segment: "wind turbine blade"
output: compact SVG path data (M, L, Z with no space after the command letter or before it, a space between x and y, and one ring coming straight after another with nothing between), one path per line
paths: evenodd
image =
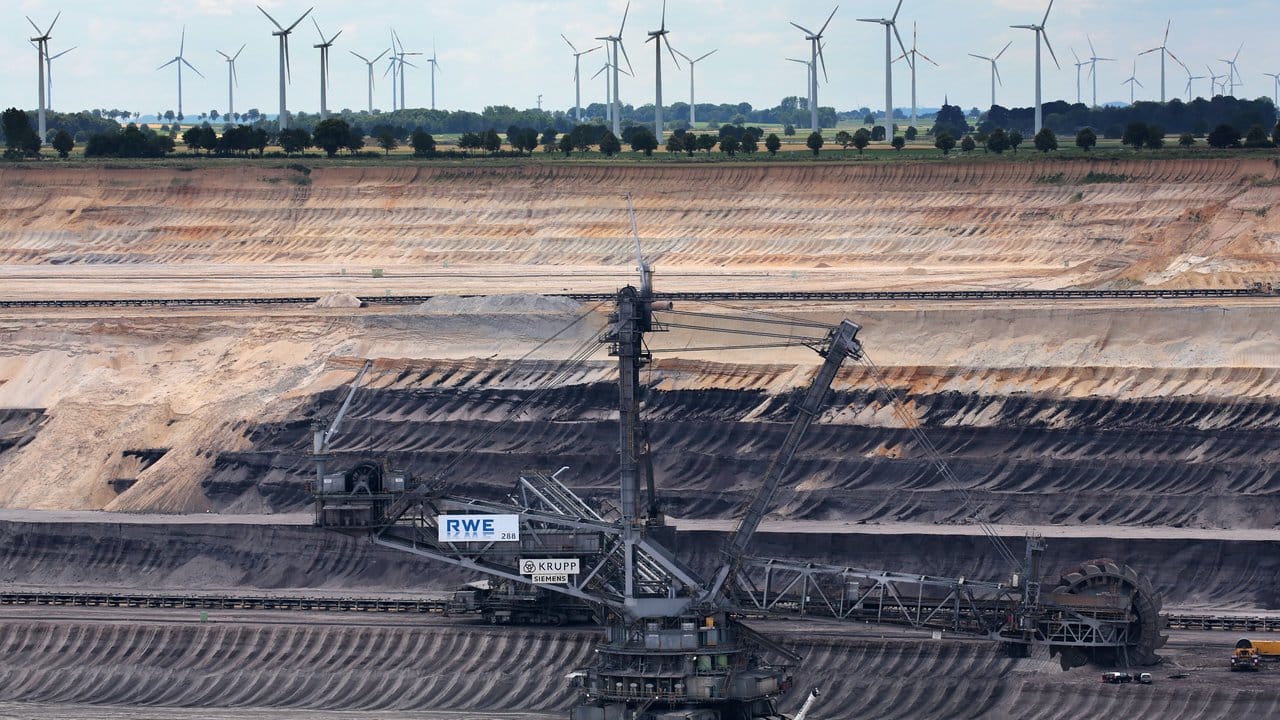
M1041 29L1041 33L1046 46L1048 48L1056 66L1060 69L1060 64L1057 59L1050 42L1046 32Z
M411 67L416 69L419 67L414 64L410 62L403 60L401 61L401 65Z
M368 59L361 55L353 51L348 50L348 52L353 55L357 57L366 63L370 62Z
M1147 50L1138 53L1138 56L1140 56L1164 49L1158 47Z
M896 23L896 18L897 18L904 0L899 0L898 4L892 17L891 18L891 22Z
M379 61L379 60L389 52L390 52L390 49L386 49L388 50L385 50L372 61L370 62L375 63Z
M818 51L818 58L822 66L824 81L829 84L829 78L825 64L825 59L824 46L819 42Z
M569 41L567 37L562 33L561 36L575 54L579 53L573 43Z
M1051 11L1053 4L1054 0L1050 0L1049 4L1046 10L1046 12L1040 24L1041 28L1043 28L1047 22L1047 19Z
M1096 50L1093 44L1092 45L1091 37L1087 36L1087 40L1090 48L1091 56L1096 57L1097 55Z
M291 62L287 35L283 35L282 39L284 50L286 65L287 82L291 84Z
M183 56L185 47L185 24L182 28L182 31L180 43L180 48L179 57Z
M295 23L288 28L285 32L290 32L300 24L306 17L310 15L314 8L312 7L307 10Z
M629 57L625 49L625 45L619 40L618 42L618 46L621 51L623 56L627 63L628 70L628 74L634 74L634 69L632 65L629 60Z
M893 32L904 54L907 54L905 46L899 33L896 24L889 26L893 28ZM914 67L914 58L909 58L908 63L909 67Z
M1238 60L1239 55L1243 48L1244 43L1242 42L1232 60L1233 63Z
M580 54L582 55L586 55L601 49L602 46L596 46L586 51Z
M60 17L60 11L55 15L55 19L51 23L49 27L43 34L47 36L50 35L54 27L58 21Z
M238 73L236 69L234 64L231 64L231 71L232 79L236 87L238 87Z
M1171 26L1171 17L1167 23L1166 29L1162 43L1162 47L1167 45L1167 40L1168 36Z
M1096 64L1096 62L1089 63L1090 69L1086 77L1090 78L1094 75Z
M994 60L998 60L1011 45L1013 41L1009 41L1003 49L995 56Z
M1002 77L1001 76L998 69L998 65L993 62L993 68L995 72L999 85L1003 87Z
M669 42L665 42L666 46L670 53L677 70L681 69L680 64L676 56L676 53L672 47Z
M704 59L718 52L718 48L707 53L700 57L696 60L691 62L699 62Z
M73 46L73 47L49 58L47 58L51 61L69 53L73 50L77 49L78 46Z
M925 59L936 67L940 67L941 66L926 55L917 51L916 50L916 54Z
M184 57L181 62L184 64L195 72L201 77L204 78L203 74L186 60Z
M1185 64L1173 53L1166 48L1165 47L1165 52L1177 62L1182 67L1189 72L1189 70Z
M617 37L621 38L623 34L625 28L625 24L629 13L629 8L630 2L628 1L626 6L624 10L624 15L618 32Z
M971 53L968 53L969 56L982 60L990 62L993 60L987 57Z
M820 31L816 34L820 36L824 33L839 8L838 4L833 10L824 24L822 25ZM899 7L901 6L901 0L900 0Z
M158 67L157 70L163 69L176 62L178 62L178 58L174 58Z
M816 34L804 27L794 22L790 22L790 24L798 29L802 30L804 32L808 35L812 36L816 35Z
M229 62L232 58L225 53L219 50L218 49L217 53L225 58L226 58Z
M40 29L28 15L26 18L36 32L37 36L43 36L45 33L42 31Z
M257 7L279 30L284 31L284 28L266 11L259 4Z
M339 30L336 34L327 41L327 44L333 44L336 39L341 35L343 31Z
M325 38L316 18L312 17L313 23L322 44L325 42Z
M660 28L661 31L665 31L665 14L667 5L666 0L663 0L661 19Z
M674 52L684 58L687 62L691 64L695 62L682 52L678 50L674 50ZM668 45L669 49L672 46Z
M1075 59L1077 65L1081 65L1080 60L1073 47L1069 48L1072 54Z
M808 66L809 65L809 61L791 58L785 58L790 61Z
M1037 30L1037 27L1032 25L1011 25L1010 28L1018 29L1022 29ZM877 22L875 21L869 20L866 22Z
M248 44L242 44L242 46L231 59L233 63L240 55Z
M591 78L593 80L599 76L602 73L611 68L607 63L606 65L596 72Z

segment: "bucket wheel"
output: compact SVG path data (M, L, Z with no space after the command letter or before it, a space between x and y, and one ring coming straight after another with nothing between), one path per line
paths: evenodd
M1143 666L1156 664L1161 660L1156 653L1167 641L1168 637L1162 634L1163 622L1161 617L1162 599L1147 579L1128 566L1106 558L1088 561L1065 572L1051 592L1055 594L1088 595L1099 596L1116 595L1132 597L1131 613L1132 619L1128 631L1128 644L1123 648L1094 648L1063 647L1055 648L1062 656L1063 667L1079 666L1091 661L1103 665L1112 666L1125 663Z
M361 462L346 473L347 490L351 493L363 492L367 494L373 494L382 492L382 470L377 464L370 462Z

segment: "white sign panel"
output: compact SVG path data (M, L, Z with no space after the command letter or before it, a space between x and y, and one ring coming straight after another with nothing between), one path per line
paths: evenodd
M444 543L477 542L520 542L520 515L439 515L438 520L438 541Z
M526 575L555 574L571 574L575 575L580 573L580 561L575 558L572 559L523 559L520 563L520 573Z
M533 574L531 580L533 584L567 584L569 581L569 574Z

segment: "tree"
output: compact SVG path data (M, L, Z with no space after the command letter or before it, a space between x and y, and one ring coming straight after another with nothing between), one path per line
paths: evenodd
M15 108L8 108L0 118L0 123L3 127L6 145L5 157L10 158L17 158L23 156L30 144L29 137L36 134L32 128L26 113L22 110Z
M633 133L629 144L634 152L643 152L646 157L652 156L653 151L658 148L658 142L656 137L649 128L647 126L639 128Z
M870 132L871 140L879 142L885 140L885 129L883 125L875 125Z
M781 147L781 140L776 134L772 133L765 139L765 146L771 156L775 156Z
M953 136L947 132L942 132L935 137L935 147L941 150L944 155L948 155L955 146L956 142Z
M329 159L335 157L338 151L347 145L351 131L350 126L346 121L338 118L330 118L319 123L315 126L312 136L314 144L324 150Z
M870 142L871 138L870 132L865 128L858 128L853 135L852 142L857 149L860 155L862 155L865 148Z
M301 152L307 148L312 146L312 139L309 133L305 129L297 128L291 128L281 131L279 134L278 141L281 148L285 153L290 155Z
M348 152L353 155L357 153L365 147L365 132L361 126L356 125L351 127L350 132L345 147Z
M997 154L1001 154L1009 147L1008 138L1003 128L996 128L987 136L985 148L989 151Z
M1193 134L1189 132L1180 133L1178 144L1184 148L1189 148L1196 144L1196 140Z
M611 157L621 151L621 142L612 132L607 130L602 137L599 143L600 152L609 157Z
M725 153L731 157L735 155L739 149L742 142L732 136L726 136L720 139L719 145L721 152Z
M1158 125L1151 124L1147 126L1147 135L1144 142L1145 147L1149 149L1155 150L1163 148L1164 144L1164 129Z
M1148 128L1144 123L1138 122L1132 122L1127 125L1122 136L1121 141L1123 145L1130 146L1136 151L1140 149L1146 142L1148 135Z
M501 148L502 144L502 140L495 129L491 128L484 133L482 140L483 143L482 148L491 154L496 154Z
M976 143L971 135L967 135L960 141L960 147L962 151L966 153L970 152L976 148Z
M571 135L574 149L580 152L585 152L589 150L594 143L593 138L593 127L586 125L576 125L571 132Z
M1255 124L1250 127L1245 136L1243 145L1247 148L1259 148L1272 146L1266 132L1261 125Z
M1048 153L1049 151L1058 149L1058 142L1055 134L1051 128L1045 125L1035 137L1033 141L1036 149L1044 153Z
M384 155L389 155L389 153L399 147L399 142L393 130L387 127L378 128L375 139L379 147L384 150Z
M693 133L686 133L683 138L683 147L688 157L692 157L697 150L699 146L698 136Z
M876 119L874 114L870 113L866 113L863 119L863 124L868 125L874 125Z
M63 129L59 129L55 135L52 146L61 159L66 159L75 145L74 140L70 133Z
M907 141L913 141L917 139L918 135L918 129L914 126L908 126L905 131L905 137Z
M758 150L758 144L756 136L750 132L745 133L740 141L740 151L745 154L751 155L756 153Z
M825 143L825 140L820 132L812 132L808 137L806 141L806 145L816 157Z
M674 133L668 137L665 146L668 153L676 154L683 151L684 147L683 135Z
M569 132L560 137L558 144L558 148L566 157L571 155L575 148L573 136Z
M784 125L783 132L785 136L791 137L796 135L796 130L793 124L788 123Z
M1280 146L1280 121L1278 121L1273 129L1271 137L1273 143Z
M206 155L212 154L218 148L218 136L215 130L206 123L200 129L200 148L206 151Z
M892 147L896 150L901 151L905 146L905 139L901 136L895 136L891 142Z
M413 153L415 157L428 157L432 155L436 152L436 142L433 136L421 128L418 128L411 134L410 143L413 148Z
M185 131L182 135L183 142L192 152L197 151L201 148L202 136L201 128L193 126Z
M1097 140L1096 133L1090 128L1086 127L1079 131L1076 136L1075 142L1076 146L1087 152L1091 149L1096 146Z
M853 136L848 131L842 130L835 135L834 142L842 147L846 151L848 147L853 144Z
M718 137L708 134L704 134L697 137L697 149L708 154L718 145Z
M1210 146L1214 148L1221 149L1232 147L1239 147L1241 138L1240 132L1230 125L1224 123L1219 125L1212 130L1207 137L1207 141Z
M1018 148L1023 142L1024 139L1021 133L1017 131L1012 131L1007 134L1009 148L1016 154Z

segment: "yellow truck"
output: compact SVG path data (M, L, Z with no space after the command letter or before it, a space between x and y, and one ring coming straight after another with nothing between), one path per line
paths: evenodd
M1280 641L1267 640L1263 641L1242 638L1236 644L1230 663L1231 671L1257 671L1262 669L1262 663L1269 661L1280 661Z

